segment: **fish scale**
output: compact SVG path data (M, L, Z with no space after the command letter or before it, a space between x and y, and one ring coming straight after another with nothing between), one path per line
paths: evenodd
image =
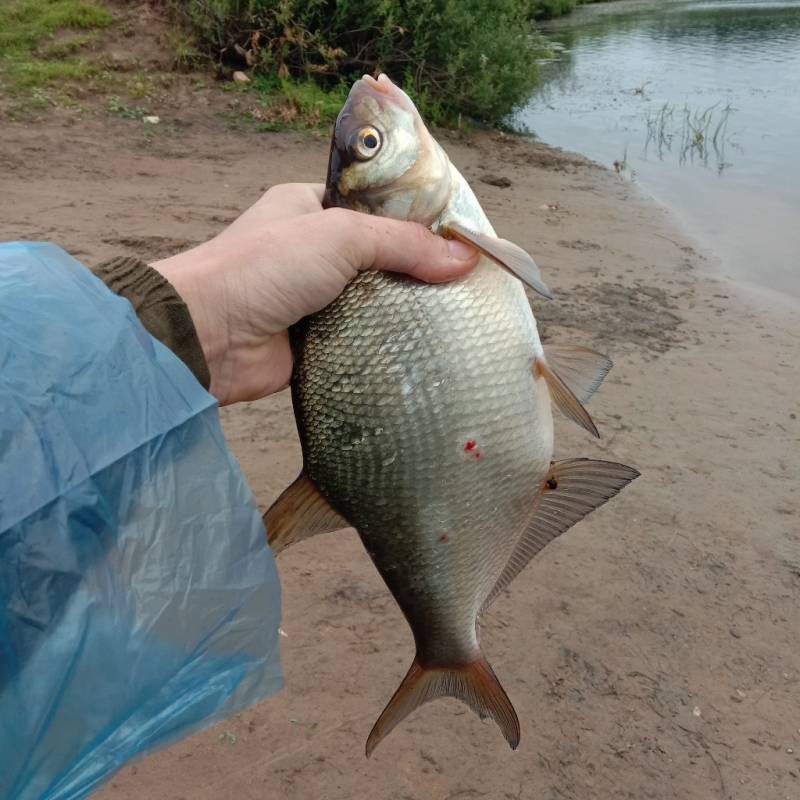
M549 464L552 430L548 423L537 424L536 386L530 370L537 344L528 303L520 283L485 260L457 287L432 286L384 273L366 273L351 283L339 299L292 332L296 363L292 387L296 411L305 420L304 459L306 473L356 529L419 639L423 659L469 662L476 653L475 616L501 573L526 522ZM470 440L478 442L475 455L464 448ZM360 373L341 366L360 363Z

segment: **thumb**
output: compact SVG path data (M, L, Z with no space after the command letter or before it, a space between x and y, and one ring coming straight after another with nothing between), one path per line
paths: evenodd
M466 274L477 264L480 256L475 248L456 240L450 240L434 234L424 226L418 223L395 220L342 209L329 209L322 213L330 217L334 246L338 245L352 267L358 270L374 269L399 272L430 283L450 281Z

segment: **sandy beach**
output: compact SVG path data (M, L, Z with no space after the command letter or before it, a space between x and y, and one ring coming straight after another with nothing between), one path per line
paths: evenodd
M255 708L125 768L96 796L105 800L389 799L396 800L556 800L600 798L788 800L800 797L800 491L800 367L800 310L721 280L715 258L687 239L667 212L642 196L632 182L575 156L500 134L443 135L441 141L472 185L499 233L533 252L557 299L533 302L544 340L583 344L609 354L616 365L589 407L604 437L596 442L562 417L556 418L556 458L595 456L635 465L643 475L622 494L551 545L522 574L482 621L483 647L521 717L522 742L512 753L490 721L482 722L454 700L427 705L398 728L369 761L363 757L364 738L412 660L412 639L403 618L352 530L317 538L282 555L285 690ZM0 238L52 240L88 264L121 253L150 258L178 251L213 235L274 183L324 180L329 141L324 136L232 130L199 107L149 130L137 120L52 115L34 125L0 124ZM268 505L300 470L300 452L288 393L221 411L227 436L262 508Z

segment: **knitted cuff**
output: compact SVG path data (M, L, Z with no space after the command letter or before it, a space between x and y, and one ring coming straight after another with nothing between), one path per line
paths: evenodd
M210 387L210 374L195 327L187 307L174 288L160 273L136 257L116 257L92 268L93 273L105 283L112 291L128 300L132 305L142 323L149 333L165 345L186 364L205 389Z

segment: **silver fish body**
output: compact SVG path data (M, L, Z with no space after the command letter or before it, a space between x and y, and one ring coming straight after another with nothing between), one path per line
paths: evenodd
M293 336L296 365L292 387L296 413L301 420L305 471L333 506L353 525L411 625L424 663L467 663L477 655L476 618L526 524L551 460L554 427L546 388L533 375L532 364L539 341L529 304L520 282L483 258L475 271L462 280L447 285L429 285L391 274L368 272L354 280L336 302L307 320Z
M329 166L325 205L420 222L435 231L471 242L484 254L471 274L450 283L429 285L404 276L372 271L360 274L331 305L293 327L290 333L295 363L291 390L304 458L303 472L264 516L274 551L318 533L353 525L409 623L418 649L410 669L368 736L367 755L412 709L439 696L458 697L481 716L492 716L513 748L521 735L516 713L479 647L478 616L539 550L639 474L625 466L581 459L552 464L553 428L551 401L594 434L596 429L581 403L595 391L611 364L605 357L582 348L543 349L521 279L547 296L534 261L514 244L498 239L471 189L427 131L410 99L383 76L357 81L336 123ZM563 366L566 381L551 368L556 360Z

